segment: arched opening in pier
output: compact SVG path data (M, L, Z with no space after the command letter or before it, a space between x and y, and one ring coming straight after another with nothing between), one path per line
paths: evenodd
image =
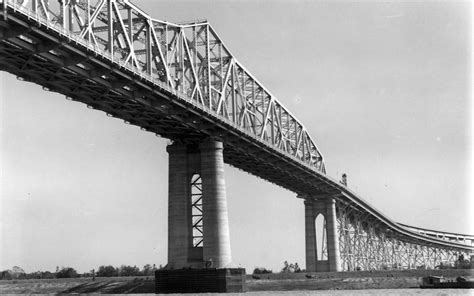
M326 260L328 259L327 254L327 246L326 225L326 220L323 214L318 214L315 220L316 240L317 260Z

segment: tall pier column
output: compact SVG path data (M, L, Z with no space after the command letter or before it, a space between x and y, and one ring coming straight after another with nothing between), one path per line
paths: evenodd
M340 261L339 242L337 226L337 221L335 201L332 197L320 196L316 197L304 197L305 211L305 226L306 258L306 270L312 272L341 271ZM326 234L326 246L322 246L323 250L325 247L327 251L327 260L318 257L318 239L316 233L316 218L321 214L325 220L324 230ZM324 240L323 235L322 234L318 236Z
M169 187L168 220L168 269L197 268L221 268L228 267L231 262L231 254L227 204L224 175L223 143L215 140L205 140L200 143L190 144L173 143L166 148L169 154Z
M188 266L188 253L191 238L189 234L190 216L190 203L188 191L188 183L187 150L185 145L172 144L167 147L167 151L169 155L168 213L168 269L175 269L183 268Z
M326 225L327 243L327 247L329 266L329 271L341 271L340 261L339 240L337 226L337 221L335 201L333 198L326 200Z
M231 255L227 203L225 187L223 152L223 146L222 142L212 140L208 140L200 144L201 158L201 173L203 185L203 226L204 230L203 253L204 260L212 261L212 267L219 268L227 267L231 262Z
M316 241L316 237L315 218L313 212L313 202L309 200L304 200L305 210L305 240L306 262L306 271L316 271L317 249Z

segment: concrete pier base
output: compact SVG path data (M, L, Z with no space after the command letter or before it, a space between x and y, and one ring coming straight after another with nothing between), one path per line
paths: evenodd
M155 275L156 293L221 293L232 292L237 293L246 291L245 269L237 268L225 268L221 269L192 269L170 270L156 270Z

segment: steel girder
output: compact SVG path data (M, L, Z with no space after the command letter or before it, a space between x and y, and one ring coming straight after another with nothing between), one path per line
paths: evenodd
M454 265L459 255L463 255L467 258L467 250L463 250L459 248L444 246L434 243L430 243L426 241L409 238L391 230L377 220L375 220L364 212L343 201L339 200L336 203L340 250L342 270L346 271L363 270L417 269L432 269L444 264Z
M149 80L174 94L179 94L199 108L216 116L258 141L265 143L287 155L297 159L319 171L325 173L325 169L322 155L302 124L257 80L237 61L207 21L176 24L152 18L127 0L3 0L4 10L11 8L38 20L48 27L94 49L94 53L107 57L113 62ZM78 66L87 68L87 62L75 61ZM135 91L124 82L124 90L130 92Z

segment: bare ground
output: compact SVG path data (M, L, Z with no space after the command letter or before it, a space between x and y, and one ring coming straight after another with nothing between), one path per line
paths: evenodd
M408 270L406 271L343 272L339 273L332 272L318 273L281 274L259 275L260 279L256 279L252 276L248 276L247 285L249 291L280 291L303 290L347 290L370 289L397 289L418 288L421 282L421 278L427 275L432 275L443 276L454 280L459 276L470 278L474 276L474 270Z
M459 276L470 278L474 277L474 270L412 270L408 271L392 271L325 273L272 274L258 275L257 278L251 275L247 275L247 291L284 291L307 290L341 290L376 289L395 289L418 288L422 277L428 275L438 275L454 279ZM117 277L115 278L97 278L93 281L91 278L27 280L6 280L0 281L0 294L30 294L39 293L43 294L86 293L118 294L141 293L154 293L154 277Z

